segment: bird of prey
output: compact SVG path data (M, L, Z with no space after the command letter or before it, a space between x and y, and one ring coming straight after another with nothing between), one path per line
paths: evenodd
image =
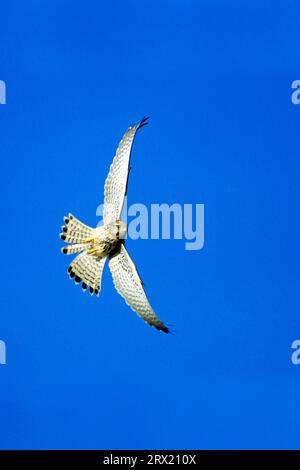
M130 166L130 156L133 142L137 131L148 123L148 118L145 117L138 123L128 128L120 143L110 168L104 187L104 195L103 226L92 228L84 224L71 214L64 218L65 224L59 237L68 244L61 249L63 254L78 254L69 266L68 271L70 278L74 278L76 284L81 284L83 291L89 290L90 294L99 296L101 288L101 279L104 266L107 257L115 288L128 304L146 323L168 334L169 330L155 314L146 296L141 279L136 268L125 247L125 238L127 227L120 219L126 193Z

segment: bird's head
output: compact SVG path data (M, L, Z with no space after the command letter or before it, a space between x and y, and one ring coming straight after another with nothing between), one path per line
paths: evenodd
M127 224L120 220L118 220L117 223L119 238L119 239L124 240L126 236L127 230Z

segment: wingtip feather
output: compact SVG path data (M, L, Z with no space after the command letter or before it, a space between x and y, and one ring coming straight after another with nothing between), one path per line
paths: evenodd
M148 120L149 122L150 117L148 116L144 116L141 121L140 121L138 125L138 129L140 129L149 123Z

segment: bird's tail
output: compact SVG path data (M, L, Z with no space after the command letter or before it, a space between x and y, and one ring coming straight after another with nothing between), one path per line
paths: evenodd
M65 224L62 228L62 232L59 237L64 241L71 244L71 245L63 247L61 251L65 254L71 254L78 253L86 249L90 248L89 244L86 244L86 240L93 237L94 229L86 225L81 222L71 214L69 214L68 217L64 217Z
M101 281L102 273L105 262L105 258L99 258L89 255L88 252L93 245L94 229L84 224L71 214L69 214L64 220L65 224L62 228L61 239L70 244L65 246L61 250L63 254L71 254L80 253L71 263L68 269L69 276L74 279L76 284L82 283L82 289L86 291L88 287L91 294L95 293L99 296L101 285Z
M78 255L73 261L69 267L68 271L70 278L74 278L75 283L78 284L82 283L81 285L84 292L89 287L90 294L94 293L98 296L100 292L101 286L101 279L106 257L102 258L97 258L92 256L85 252Z

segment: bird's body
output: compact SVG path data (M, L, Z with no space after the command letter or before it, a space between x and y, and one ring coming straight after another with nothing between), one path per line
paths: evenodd
M146 117L141 122L129 128L126 132L118 148L105 183L104 196L104 226L92 228L84 224L71 214L65 218L65 224L62 228L61 239L70 244L62 248L63 254L72 254L79 253L68 268L69 277L74 278L76 284L82 283L82 290L89 289L90 293L100 294L102 273L107 257L112 275L114 284L117 290L136 313L140 316L150 325L165 332L170 331L155 314L147 299L140 276L125 247L126 224L120 220L122 210L127 189L131 148L136 132L148 122Z
M98 227L94 229L94 235L89 239L85 240L85 243L90 244L90 249L86 252L97 258L98 257L102 258L107 256L118 247L119 244L122 243L125 238L127 229L126 225L121 221L117 221L115 222L111 222L105 225Z

